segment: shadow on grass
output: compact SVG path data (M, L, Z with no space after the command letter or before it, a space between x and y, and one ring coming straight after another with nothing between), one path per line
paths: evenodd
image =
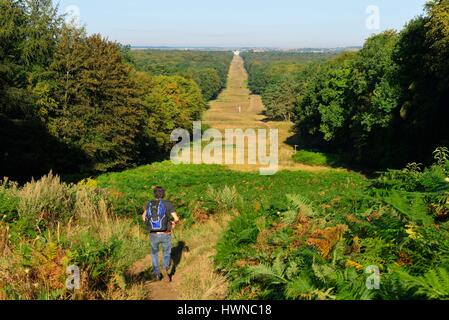
M329 149L325 146L317 139L312 137L304 138L297 132L286 139L285 143L295 148L299 151L293 156L293 160L298 163L315 166L327 166L333 168L342 168L350 171L354 171L362 174L366 176L375 176L377 171L378 170L370 168L354 163L354 154L329 152Z
M146 155L146 156L141 158L144 160L140 162L130 166L108 171L107 173L120 173L124 170L132 169L141 166L146 165L150 165L154 163L158 163L170 160L170 153L167 151L155 151L154 153ZM87 178L97 179L97 177L102 175L106 173L106 172L96 171L91 170L89 171L81 171L77 173L60 173L61 180L67 183L77 183Z
M182 261L183 253L189 252L189 248L184 241L178 241L178 244L174 247L172 249L171 255L172 263L170 273L169 271L170 280L172 280L173 276L176 274L177 268L181 262Z

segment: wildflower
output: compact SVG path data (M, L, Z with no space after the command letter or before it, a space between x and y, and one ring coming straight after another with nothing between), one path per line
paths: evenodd
M445 181L449 183L449 177L448 177L444 179L446 180Z
M347 260L346 263L346 267L349 268L353 267L357 269L358 270L364 269L362 268L364 267L360 264L356 262L351 260Z
M409 236L409 238L415 240L419 238L420 238L420 236L415 230L413 225L409 224L410 225L406 225L406 232Z
M78 186L85 187L93 189L96 189L98 186L98 182L96 180L89 178L83 180L78 183Z

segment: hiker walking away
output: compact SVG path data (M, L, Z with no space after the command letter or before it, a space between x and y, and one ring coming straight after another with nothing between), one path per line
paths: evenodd
M154 196L155 200L150 201L147 205L142 215L143 221L147 223L150 235L152 262L153 272L157 280L161 281L163 277L167 281L171 281L169 273L172 244L172 232L176 225L180 220L171 202L164 200L165 196L165 190L161 187L156 187L154 190ZM159 246L162 245L163 257L163 263L162 276L159 264Z

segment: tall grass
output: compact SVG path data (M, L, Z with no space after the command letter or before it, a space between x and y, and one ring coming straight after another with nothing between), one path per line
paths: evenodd
M205 195L207 201L211 202L215 209L220 212L229 211L239 208L242 204L242 198L239 194L235 186L230 187L227 185L219 189L212 186L208 185Z
M139 225L129 218L118 218L114 212L108 193L92 184L67 184L61 181L59 177L51 173L37 181L32 181L20 188L13 184L5 182L0 184L0 194L3 198L14 199L15 208L1 208L3 212L17 210L16 217L8 213L8 219L0 223L0 299L140 299L146 294L141 283L126 283L124 276L125 271L136 260L144 256L147 250L146 236L142 233ZM66 288L65 282L67 278L66 270L69 265L77 265L81 271L81 286L79 290L72 291Z
M176 235L176 239L181 239L189 246L189 253L182 259L178 269L182 270L182 274L179 278L178 288L180 293L180 298L187 300L208 300L225 299L227 295L228 289L226 278L221 274L216 272L212 257L216 254L216 244L219 238L224 231L227 224L232 217L225 213L220 213L215 215L203 223L199 223L189 228L183 229Z

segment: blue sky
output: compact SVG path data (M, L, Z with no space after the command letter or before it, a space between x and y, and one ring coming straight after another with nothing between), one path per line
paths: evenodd
M59 3L61 12L68 6L78 6L81 23L85 25L89 33L100 33L108 38L125 44L155 46L228 46L285 47L289 48L353 46L361 45L368 36L386 29L400 29L409 20L422 13L426 0L243 0L78 0L54 0ZM370 17L366 10L371 5L379 7L380 29L373 30L366 27L366 20Z

